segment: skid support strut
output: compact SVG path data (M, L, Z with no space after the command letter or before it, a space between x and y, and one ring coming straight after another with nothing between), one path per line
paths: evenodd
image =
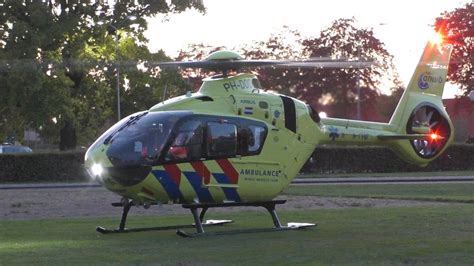
M128 213L130 209L133 204L133 202L127 199L125 205L123 206L123 210L121 219L118 230L121 231L125 230L126 218L127 220Z
M269 205L264 205L264 206L270 214L272 218L275 228L281 228L282 226L276 212L275 208L275 204L267 204Z
M182 230L177 230L177 234L183 237L193 237L211 235L236 234L243 233L268 232L275 231L282 231L299 229L308 227L315 226L315 224L305 223L289 223L288 226L282 226L275 209L276 204L284 204L287 200L276 200L274 201L252 202L246 202L240 203L236 202L228 203L220 203L198 204L183 204L183 208L189 208L194 218L196 233L187 233ZM228 207L237 207L239 206L243 206L264 207L271 215L274 226L273 228L263 228L243 230L226 231L214 232L206 233L203 228L202 223L203 218L206 212L209 208ZM198 218L198 209L202 209L200 216Z
M139 232L148 231L176 230L183 228L195 228L195 224L179 225L164 226L156 227L147 227L127 229L126 227L126 222L130 208L134 205L132 201L126 199L119 203L112 203L112 206L117 207L123 207L122 214L119 226L117 229L107 229L101 226L96 227L96 231L102 233L102 234L119 233ZM207 221L203 223L203 218L205 214L204 208L199 217L197 214L197 209L195 215L193 214L194 217L198 217L201 230L203 226L211 226L227 224L233 222L230 220L213 220ZM156 205L155 203L151 205Z

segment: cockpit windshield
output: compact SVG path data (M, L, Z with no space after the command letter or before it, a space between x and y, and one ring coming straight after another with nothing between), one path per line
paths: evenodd
M166 144L170 134L174 126L179 119L190 112L171 112L156 112L144 113L139 117L130 120L124 124L116 131L106 138L107 144L110 144L106 153L109 159L114 166L145 165L152 165L158 160L161 153Z

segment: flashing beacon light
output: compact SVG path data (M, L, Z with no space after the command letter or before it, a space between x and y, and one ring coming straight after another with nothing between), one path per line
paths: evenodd
M444 40L444 36L439 32L433 32L433 34L431 35L429 39L432 44L434 44L438 45L442 44Z
M432 33L429 38L429 42L431 43L431 47L436 47L441 55L442 53L444 52L442 48L443 44L445 41L445 37L440 30L436 32L432 32Z

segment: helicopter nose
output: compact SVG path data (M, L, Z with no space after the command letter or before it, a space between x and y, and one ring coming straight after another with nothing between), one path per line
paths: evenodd
M134 165L130 166L119 166L107 167L104 169L108 176L112 179L118 183L123 186L132 186L137 184L143 181L151 173L152 167L148 165Z
M88 163L86 169L89 175L93 180L97 180L101 183L106 180L110 179L121 185L126 187L135 185L145 180L147 176L151 173L152 166L148 165L138 165L116 166L105 166L101 163L96 161Z

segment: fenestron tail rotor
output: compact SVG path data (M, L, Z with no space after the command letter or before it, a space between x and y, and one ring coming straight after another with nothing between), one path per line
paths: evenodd
M451 130L448 120L439 111L436 107L429 105L422 105L413 111L408 121L406 130L408 134L423 134L428 137L413 139L409 140L413 148L418 155L423 158L431 158L437 155L444 147L450 138Z

